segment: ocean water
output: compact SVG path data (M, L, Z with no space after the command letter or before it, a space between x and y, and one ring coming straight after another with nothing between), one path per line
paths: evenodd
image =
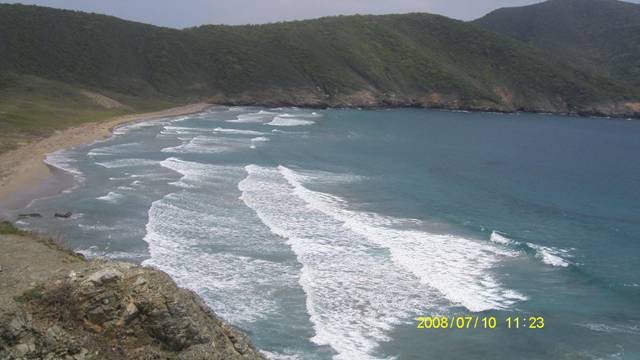
M223 318L249 334L257 347L272 359L640 359L640 121L516 114L510 115L401 109L373 111L215 107L201 114L156 120L120 127L109 140L49 155L48 162L75 175L76 185L61 195L34 201L28 210L45 214L43 219L20 220L19 225L33 230L45 229L82 254L137 262L167 271L179 285L195 290ZM416 316L497 318L495 329L417 329ZM507 317L544 317L544 329L507 328ZM54 211L73 211L71 219L52 218Z

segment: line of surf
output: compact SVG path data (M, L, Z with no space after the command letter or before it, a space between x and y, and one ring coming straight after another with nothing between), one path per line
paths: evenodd
M238 186L242 193L242 199L272 231L287 241L303 266L300 283L307 294L307 307L316 332L313 342L333 347L339 354L337 358L374 358L373 351L380 342L387 340L387 333L392 327L424 308L433 309L434 303L460 305L472 311L506 308L526 297L502 286L494 277L491 270L504 257L514 256L514 252L506 250L494 245L447 235L436 235L402 228L412 220L390 218L375 214L346 210L348 204L341 198L307 189L303 184L306 178L283 166L275 168L250 165L245 168L248 175Z
M539 245L528 242L522 242L511 239L496 231L493 231L490 237L490 241L508 247L516 249L525 253L533 253L536 258L540 260L545 264L557 267L568 267L571 263L561 256L568 254L567 250L551 247Z

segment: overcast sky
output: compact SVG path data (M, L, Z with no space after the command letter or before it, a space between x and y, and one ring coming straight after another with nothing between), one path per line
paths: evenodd
M477 18L496 8L512 6L518 6L540 2L540 0L170 0L24 0L19 2L27 4L34 4L59 8L74 9L112 15L131 20L178 28L207 24L252 24L288 20L313 18L330 15L403 13L412 12L426 12L439 14L463 20L469 20ZM12 3L17 1L1 1L0 2ZM631 0L636 3L640 0Z

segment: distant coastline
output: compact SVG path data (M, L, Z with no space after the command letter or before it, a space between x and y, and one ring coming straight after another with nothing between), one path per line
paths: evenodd
M90 123L60 131L48 137L22 146L16 149L0 155L0 169L4 170L0 177L0 209L13 210L21 208L29 204L35 198L54 195L65 189L64 180L51 180L52 168L44 162L47 155L57 151L92 142L111 136L113 129L124 124L149 120L157 118L185 115L201 112L213 105L207 103L197 103L150 113L135 114L117 117L109 120ZM4 215L0 211L0 216Z
M488 104L474 104L456 100L448 102L426 103L414 100L399 101L401 100L358 98L347 97L342 100L336 100L332 102L314 101L310 99L306 101L287 101L276 99L270 100L266 99L253 101L242 98L237 100L232 98L220 97L207 98L209 102L225 106L250 106L271 108L284 107L295 107L315 109L330 109L335 108L377 110L405 108L412 108L430 110L457 111L489 113L516 114L520 113L531 114L544 114L564 116L610 118L615 119L640 119L640 102L626 102L597 106L587 109L530 108L514 108L495 106Z

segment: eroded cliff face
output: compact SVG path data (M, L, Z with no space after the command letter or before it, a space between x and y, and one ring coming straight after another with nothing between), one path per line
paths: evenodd
M220 93L216 95L202 98L204 101L221 105L274 107L291 106L317 108L374 108L407 107L473 111L550 113L564 115L597 116L621 118L640 118L640 102L628 101L605 101L596 103L570 104L560 96L552 97L539 94L529 96L516 93L506 88L496 88L494 96L482 98L467 97L457 93L444 93L432 92L420 94L408 94L385 93L370 89L357 91L337 96L329 96L319 91L313 91L306 89L292 90L274 89L270 91L252 91L239 94L227 95Z
M154 269L103 260L89 261L43 240L27 236L0 236L0 246L6 250L0 258L0 359L252 359L264 359L244 334L221 321L195 293L178 287L167 274Z

